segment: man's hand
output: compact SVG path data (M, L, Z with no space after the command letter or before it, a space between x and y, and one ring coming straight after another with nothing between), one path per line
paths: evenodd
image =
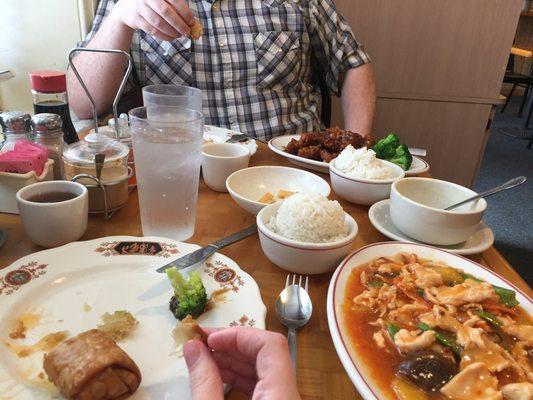
M188 36L190 33L190 28L194 23L195 19L189 8L188 3L184 0L119 0L115 6L114 12L121 22L134 30L138 29L147 32L147 33L160 39L169 41L182 36Z
M222 381L257 399L279 399L300 400L286 340L281 334L258 329L237 327L214 331L209 331L208 345L213 350L212 354L200 341L189 341L184 348L184 354L189 371L192 396L194 400L201 400L208 399L219 400L223 399Z

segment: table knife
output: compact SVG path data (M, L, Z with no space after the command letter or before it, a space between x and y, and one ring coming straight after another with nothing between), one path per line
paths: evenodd
M178 269L183 269L200 262L204 260L219 250L229 245L239 241L258 232L256 223L246 228L231 235L216 241L204 247L192 252L157 269L157 272L164 273L167 268L175 267Z

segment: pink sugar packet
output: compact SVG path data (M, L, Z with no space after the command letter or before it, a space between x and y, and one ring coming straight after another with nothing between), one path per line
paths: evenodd
M23 174L31 171L35 171L37 175L41 175L44 169L44 166L48 158L48 149L44 146L32 142L24 139L20 139L14 143L9 143L4 146L0 152L0 172L6 172Z

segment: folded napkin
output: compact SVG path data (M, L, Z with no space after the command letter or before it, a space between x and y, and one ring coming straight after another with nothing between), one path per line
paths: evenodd
M21 139L13 143L7 143L0 151L0 172L4 172L24 174L31 171L35 171L37 175L41 175L48 158L48 149L44 146L22 139Z

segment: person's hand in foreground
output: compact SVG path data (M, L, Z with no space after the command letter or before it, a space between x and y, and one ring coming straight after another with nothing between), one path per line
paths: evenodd
M193 400L214 400L223 399L223 382L251 396L254 400L261 399L274 400L278 399L295 400L300 399L290 357L287 341L281 334L252 328L235 327L216 331L208 331L209 335L207 341L213 353L200 341L194 340L187 342L184 347L184 356L188 367L191 390Z
M115 7L121 22L133 29L140 29L162 40L172 40L182 36L186 36L190 34L190 28L193 24L195 20L193 15L189 8L187 1L183 0L120 0Z

